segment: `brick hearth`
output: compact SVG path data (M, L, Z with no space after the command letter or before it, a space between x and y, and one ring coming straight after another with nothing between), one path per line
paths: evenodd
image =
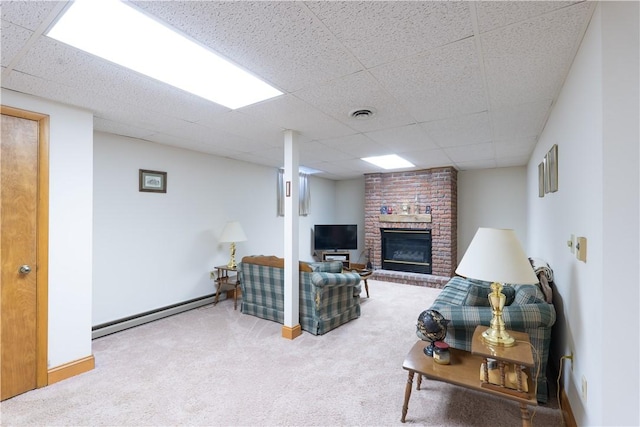
M450 167L407 172L365 174L365 247L371 250L371 260L374 270L374 279L432 287L442 287L454 273L457 263L457 171ZM381 270L381 255L380 228L403 228L432 229L432 275ZM427 206L431 208L432 222L380 222L381 206L392 206L393 214L401 214L403 204L410 205L410 214L424 214ZM416 212L416 195L417 199L418 212Z

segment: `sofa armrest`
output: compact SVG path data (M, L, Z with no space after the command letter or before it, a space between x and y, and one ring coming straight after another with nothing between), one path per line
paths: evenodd
M311 282L315 287L325 288L347 286L359 286L361 279L359 273L341 273L319 272L315 272L311 274Z
M503 308L503 318L508 329L523 331L527 329L542 328L549 328L555 323L556 317L555 309L553 305L544 303L545 304L537 304L511 305ZM439 305L437 300L431 308L440 312L446 319L450 320L449 327L456 327L467 326L471 329L479 324L483 324L488 326L492 317L492 311L490 307L478 306L453 305L444 303Z

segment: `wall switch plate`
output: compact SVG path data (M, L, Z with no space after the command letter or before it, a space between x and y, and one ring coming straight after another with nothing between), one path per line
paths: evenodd
M567 244L569 248L571 253L574 254L575 252L575 240L576 242L575 235L573 234L570 235L570 240L567 241Z
M587 399L587 381L585 376L582 376L582 383L581 392L583 401L586 403Z
M576 255L577 259L586 263L587 257L587 238L585 237L577 237L576 242Z

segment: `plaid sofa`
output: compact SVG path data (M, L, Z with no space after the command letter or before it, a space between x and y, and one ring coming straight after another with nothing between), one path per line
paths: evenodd
M537 400L541 403L546 403L548 399L548 389L546 373L552 327L555 322L556 316L554 305L546 303L544 295L536 285L512 285L513 291L508 292L505 285L505 295L507 295L507 304L503 310L503 316L507 329L528 333L531 343L538 353L539 358L537 392ZM451 347L471 351L472 336L477 325L489 325L492 317L492 312L487 299L490 283L473 280L455 276L445 286L430 308L439 312L450 321L447 328L447 335L445 340Z
M299 321L302 329L314 335L321 335L360 316L360 276L356 273L342 273L342 261L314 263L300 262ZM284 259L273 256L249 256L243 258L238 268L242 293L241 312L284 324Z

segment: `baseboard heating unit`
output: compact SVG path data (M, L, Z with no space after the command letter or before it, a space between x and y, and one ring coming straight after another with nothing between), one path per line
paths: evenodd
M177 314L207 305L213 304L215 298L215 294L210 294L194 299L171 305L124 318L94 326L92 328L92 339L98 338L147 323ZM220 300L226 299L226 294L222 292Z

